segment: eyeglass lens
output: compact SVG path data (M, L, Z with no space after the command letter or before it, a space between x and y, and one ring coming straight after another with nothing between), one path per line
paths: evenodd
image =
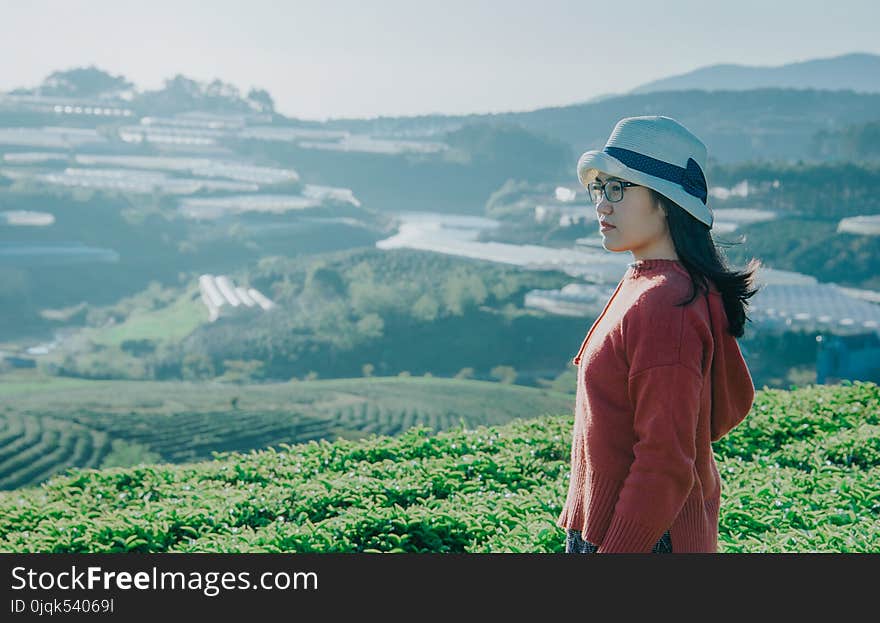
M623 199L623 188L619 180L611 180L603 184L596 182L590 183L590 194L593 202L597 204L601 201L603 194L603 187L605 195L610 202L617 202Z

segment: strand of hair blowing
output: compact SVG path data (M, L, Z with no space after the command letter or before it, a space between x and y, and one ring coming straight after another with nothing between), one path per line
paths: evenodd
M730 268L715 243L710 233L710 228L693 217L677 204L653 190L655 196L665 211L671 236L677 255L690 275L693 286L691 297L678 305L682 306L687 305L695 299L698 293L708 293L707 279L712 280L721 293L728 321L728 332L735 337L742 337L746 320L752 321L745 312L748 301L758 290L755 281L756 272L762 263L754 257L743 271L738 271Z

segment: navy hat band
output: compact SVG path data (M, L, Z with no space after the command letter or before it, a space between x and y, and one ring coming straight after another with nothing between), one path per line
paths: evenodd
M606 146L603 151L618 160L626 166L644 173L679 184L688 193L700 199L704 205L707 201L707 184L703 171L697 162L692 158L688 158L687 167L682 167L627 149L610 146Z

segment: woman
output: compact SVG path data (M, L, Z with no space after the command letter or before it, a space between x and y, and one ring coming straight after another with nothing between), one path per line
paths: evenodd
M633 261L587 334L573 363L578 369L569 491L556 525L566 529L566 553L716 552L721 483L711 446L745 418L755 397L752 379L735 338L743 336L746 300L757 292L752 286L759 263L755 260L742 272L729 269L709 234L714 219L707 202L707 185L703 171L707 153L704 144L680 123L666 116L627 117L618 122L603 149L585 152L578 161L578 176L594 201L606 250L631 253Z

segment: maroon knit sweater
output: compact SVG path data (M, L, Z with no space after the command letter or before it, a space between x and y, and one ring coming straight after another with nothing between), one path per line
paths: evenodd
M675 304L690 297L691 278L678 260L650 259L632 262L605 307L588 332L573 363L578 366L569 491L556 525L580 530L584 539L599 545L598 552L648 553L668 528L674 552L716 552L721 484L711 445L740 423L751 409L755 388L736 339L727 332L727 320L721 296L713 283L707 296L699 295L691 304L679 308Z

